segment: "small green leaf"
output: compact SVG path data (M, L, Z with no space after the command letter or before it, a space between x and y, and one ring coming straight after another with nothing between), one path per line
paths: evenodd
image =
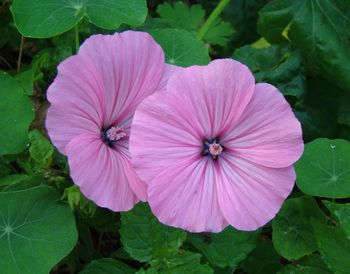
M304 196L302 197L289 199L285 202L277 216L272 223L273 232L272 236L275 249L280 255L289 260L295 260L307 255L312 254L317 248L316 240L314 236L312 226L310 222L310 218L315 218L322 222L326 222L326 217L319 208L315 200L312 197Z
M247 65L253 73L257 82L266 82L275 85L285 95L294 96L299 98L304 94L306 89L305 82L305 77L303 73L304 69L302 65L302 58L298 50L293 49L287 44L278 44L280 45L275 45L265 48L256 48L250 45L244 46L235 51L233 58Z
M227 44L230 40L234 31L234 30L231 24L227 22L225 22L219 19L216 19L213 24L205 35L203 39L210 44L215 45L219 45L223 46Z
M47 274L51 268L67 255L73 248L77 240L77 234L75 226L74 216L68 206L55 201L59 198L58 193L52 187L42 186L26 190L18 191L4 192L0 193L0 268L2 273L41 274Z
M0 179L0 186L5 186L18 183L24 180L26 180L30 178L30 176L25 174L12 174L14 175L9 175L4 177Z
M117 260L110 258L105 258L103 259L95 260L93 261L84 268L79 274L132 274L136 272L136 270L125 264Z
M271 242L263 241L259 241L256 248L251 252L250 252L248 256L241 265L244 270L245 271L250 274L258 274L275 273L282 267L280 262L281 258L277 253L274 248Z
M166 3L162 4L157 7L157 13L161 16L162 20L166 22L173 28L183 29L191 31L197 31L201 26L204 22L205 18L205 10L199 5L195 5L189 6L182 2L176 2L172 4Z
M151 34L156 41L160 44L164 51L167 63L185 67L193 65L204 65L210 62L209 54L207 49L202 42L198 40L189 32L185 30L173 29L160 29L151 31Z
M100 28L109 29L117 29L123 23L135 26L143 23L147 14L146 0L87 0L83 1L77 0L69 0L65 1L57 0L34 0L30 1L24 0L15 0L10 10L12 11L15 23L18 29L24 36L36 38L48 38L62 33L67 31L73 27L81 20L85 17L92 23Z
M28 97L24 93L22 88L14 78L3 72L0 72L0 112L3 114L0 120L0 155L9 154L13 154L21 152L26 146L28 142L28 129L31 122L34 118L34 113L32 104Z
M73 186L66 188L62 197L62 199L67 199L68 203L73 210L77 208L78 208L82 211L81 212L86 214L86 216L92 216L95 214L96 210L96 206L93 202L89 200L81 193L79 188L77 185L73 185Z
M30 157L43 168L47 168L51 165L54 152L54 149L50 142L37 130L32 130L29 134L30 147L29 148Z
M189 6L182 2L176 2L172 4L165 3L158 6L157 12L160 16L162 21L166 23L171 27L177 29L182 29L194 32L198 32L200 28L203 24L205 20L205 10L199 5L195 5ZM231 24L223 21L218 17L211 27L205 35L204 40L209 43L215 45L225 45L229 40L234 32L234 30Z
M350 241L345 234L340 228L326 225L316 220L313 220L312 223L314 230L315 236L317 240L318 250L321 255L322 259L333 272L334 273L345 274L349 273L350 265Z
M350 203L342 204L335 203L328 201L324 200L323 203L336 219L339 222L340 226L343 230L349 239L350 239Z
M245 259L248 253L254 249L256 245L256 237L257 233L253 232L246 232L238 231L231 227L227 227L226 229L219 233L210 233L190 234L188 237L189 242L199 250L208 260L211 264L213 266L222 268L227 267L233 268L237 267L238 263ZM230 252L226 251L230 250Z
M146 270L142 270L136 273L141 274L141 273L150 274L185 274L183 273L190 274L212 274L213 270L206 264L200 264L200 260L202 256L199 254L187 251L182 251L182 249L179 253L174 256L165 260L163 263L152 267Z
M47 63L48 63L50 57L48 53L46 52L36 59L31 63L30 67L15 76L16 80L20 83L24 90L27 95L33 95L33 94L34 86L33 88L34 83L37 79L41 77L41 71L40 69Z
M313 142L306 144L303 156L301 158L296 164L297 180L297 184L301 191L309 195L333 198L343 198L350 197L350 142L343 140L332 140L321 138L313 141Z
M179 248L186 238L186 233L182 230L166 226L160 223L153 215L147 205L143 203L139 203L131 211L121 214L121 229L120 227L121 240L126 251L135 259L141 262L145 262L149 261L156 263L177 253Z

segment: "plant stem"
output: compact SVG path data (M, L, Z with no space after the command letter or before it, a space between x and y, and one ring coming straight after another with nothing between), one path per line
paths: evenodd
M20 70L21 62L23 50L24 41L24 37L22 34L21 38L19 52L19 54L17 62L17 74Z
M80 44L79 39L79 28L77 23L75 26L75 43L76 53L78 53Z
M230 1L231 0L220 0L219 4L216 7L212 12L208 18L200 29L197 36L198 38L198 39L202 40L214 22L222 12L227 5Z

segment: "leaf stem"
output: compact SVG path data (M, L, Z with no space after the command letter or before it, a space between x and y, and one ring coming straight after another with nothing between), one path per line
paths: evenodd
M230 1L231 0L220 0L219 4L217 5L208 18L200 29L197 36L198 38L198 39L202 40L214 22L222 12L227 5Z
M17 62L17 74L20 70L21 64L22 55L23 51L24 40L24 36L22 34L21 38L19 52L19 54Z
M75 43L76 53L78 53L80 44L79 39L79 28L77 23L74 28L75 30Z

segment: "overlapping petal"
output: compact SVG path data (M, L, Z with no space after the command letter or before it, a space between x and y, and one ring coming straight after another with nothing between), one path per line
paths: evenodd
M295 172L293 166L282 168L270 168L254 164L238 157L233 154L225 154L220 160L220 164L217 173L217 179L218 199L222 213L229 224L240 230L254 230L264 225L274 217L293 188L295 181Z
M129 179L126 173L127 171L128 160L124 154L109 147L102 143L99 136L94 134L82 134L73 138L68 144L66 148L70 169L70 175L73 180L80 188L83 194L100 206L109 208L115 211L125 211L131 209L138 200L131 188L129 184ZM135 176L133 179L139 179Z
M228 224L220 210L218 199L216 168L211 159L207 158L204 160L197 160L189 159L185 160L180 164L166 168L154 178L148 188L149 202L153 212L158 218L162 222L169 225L185 229L192 232L201 232L206 231L215 232L219 232L225 228Z
M232 128L224 135L221 141L225 148L231 150L231 153L235 155L264 166L276 168L287 167L293 164L301 155L303 151L303 145L301 125L294 115L290 106L283 96L274 86L265 83L256 85L252 98L236 126Z

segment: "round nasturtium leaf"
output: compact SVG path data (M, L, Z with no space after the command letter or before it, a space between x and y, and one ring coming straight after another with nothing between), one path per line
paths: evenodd
M333 140L321 138L306 144L303 156L301 158L296 164L297 180L297 184L301 191L308 195L332 198L345 198L350 197L350 142L343 140Z
M34 113L32 104L28 97L25 94L22 88L16 80L4 72L0 72L0 112L3 114L0 120L0 155L20 153L25 148L28 142L28 129L31 122L34 118Z
M210 59L208 51L203 42L199 40L190 32L185 30L175 29L158 29L150 31L150 33L164 51L166 60L167 63L185 67L193 65L205 65L209 63Z
M46 274L50 272L51 268L67 255L72 250L76 243L77 239L77 234L74 217L68 205L57 202L60 197L56 190L51 187L45 186L42 186L20 191L0 192L0 273L42 274Z
M272 223L273 232L272 237L274 246L276 250L280 255L289 260L296 260L306 255L312 254L317 249L317 245L311 222L311 218L315 218L321 222L326 222L326 217L318 206L316 201L312 197L304 196L303 197L288 199L284 204L282 208Z
M147 12L146 0L83 0L44 0L15 0L11 8L15 23L19 31L26 37L39 38L48 38L62 33L67 31L73 27L81 20L85 17L92 23L100 28L109 29L116 29L123 23L135 26L143 23L146 18Z

